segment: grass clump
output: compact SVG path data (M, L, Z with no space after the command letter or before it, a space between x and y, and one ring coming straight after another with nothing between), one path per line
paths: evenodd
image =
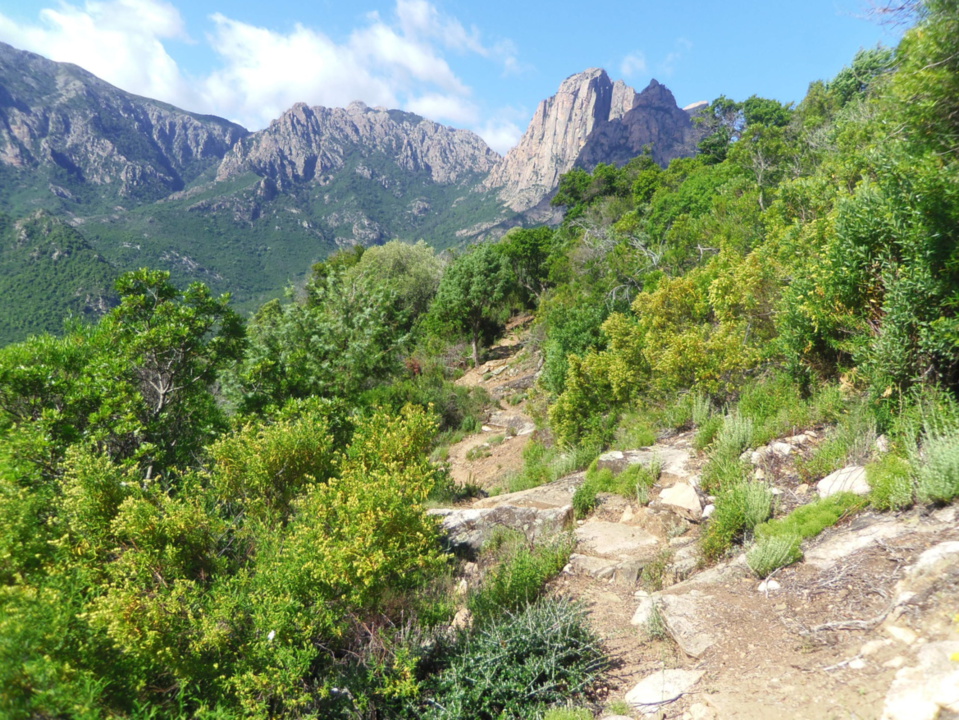
M572 502L577 519L582 519L594 510L598 501L598 493L602 492L618 494L629 500L635 500L644 505L648 500L648 490L658 480L661 473L661 464L656 459L648 466L640 463L632 464L616 476L609 468L597 469L594 463L587 471L585 480L575 493Z
M715 504L716 508L700 540L703 557L708 561L715 561L722 557L736 542L740 541L771 516L773 509L773 495L769 487L762 483L752 482L738 482L721 490L717 496Z
M569 474L586 468L600 451L594 447L576 447L564 450L555 446L549 447L532 440L523 450L524 466L522 470L508 480L508 492L515 492L532 488L554 481Z
M530 547L520 533L513 532L496 535L484 550L487 560L492 556L497 564L487 574L481 586L469 597L468 606L477 626L483 626L507 613L514 612L534 601L541 595L547 582L562 570L568 561L573 546L570 538L565 536L551 543Z
M543 720L592 720L593 715L588 709L582 708L563 708L550 710L543 716Z
M798 462L797 467L801 475L808 480L820 479L835 471L852 464L861 464L867 461L873 451L877 436L876 419L867 404L860 402L853 406L840 420L809 460Z
M911 465L905 458L892 454L888 454L877 460L866 465L867 480L872 490L870 497L871 504L878 510L900 510L910 507L913 503L914 491Z
M475 718L487 720L538 717L553 707L590 698L609 663L600 640L589 627L584 608L565 598L543 598L514 613L507 613L480 629L463 635L442 669L428 680L425 690L428 700L418 716L437 720L451 718Z
M759 539L747 553L746 559L751 570L760 578L765 578L778 569L802 559L801 540L798 536L793 535L789 536L772 536Z

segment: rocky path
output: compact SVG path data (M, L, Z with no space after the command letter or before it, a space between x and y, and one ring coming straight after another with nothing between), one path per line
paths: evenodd
M581 472L532 490L480 499L467 508L439 511L452 538L478 549L495 524L512 526L536 541L573 527L577 545L565 571L555 582L556 589L582 599L616 661L607 690L607 701L626 700L634 717L682 718L686 720L770 718L924 720L959 718L959 664L948 659L959 650L959 633L953 620L959 609L959 514L955 506L928 512L917 510L899 515L865 513L837 525L804 546L805 561L781 570L763 584L750 572L742 555L710 568L701 568L697 540L710 499L698 490L698 473L703 461L693 449L691 432L666 439L653 447L604 455L599 462L617 472L631 463L659 462L664 469L647 506L608 494L590 518L575 523L570 500L584 477ZM765 478L786 508L808 502L817 492L799 481L790 460L818 441L815 431L762 447L751 455L757 474ZM506 356L496 376L487 365L472 378L506 377L493 391L516 378L525 379L530 367L512 367ZM505 442L489 448L497 474L508 464ZM527 431L521 403L506 410L512 423ZM500 482L502 475L488 476L481 467L472 470L476 484ZM848 489L859 475L849 473L837 480Z

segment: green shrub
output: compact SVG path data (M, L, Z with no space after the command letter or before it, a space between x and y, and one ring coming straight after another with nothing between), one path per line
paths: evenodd
M921 458L918 464L917 495L920 501L928 503L947 503L959 495L959 439L954 432L949 434L939 431L926 433L922 446Z
M758 577L763 578L780 568L802 559L801 540L798 536L777 536L779 535L760 538L747 553L747 562L749 566Z
M869 407L863 402L858 402L852 406L846 414L841 417L824 442L817 447L812 457L806 461L801 461L796 465L803 476L814 481L848 465L865 463L873 451L877 436L875 419Z
M717 496L715 504L716 508L700 540L703 556L708 561L717 560L729 550L735 542L742 540L746 534L751 532L772 514L774 496L765 484L753 482L738 482L721 490Z
M642 504L648 503L648 490L659 478L661 471L661 464L655 460L649 466L639 463L632 464L618 475L614 475L610 468L597 469L594 464L587 470L584 482L579 486L574 494L572 502L577 519L582 519L595 509L597 502L597 496L600 492L617 494L629 500L640 500L640 495L646 495L646 500Z
M873 506L879 510L898 510L910 507L913 502L914 491L911 465L905 458L892 454L887 454L878 460L866 465L867 480L872 490L870 500Z
M481 585L469 598L468 605L477 626L483 626L507 613L520 609L539 598L549 580L561 571L568 561L572 548L571 538L563 537L553 542L533 547L521 544L517 547L514 541L495 540L491 551L506 555L492 570L488 571Z
M416 716L441 720L501 720L535 718L549 707L587 698L595 688L601 674L609 665L600 641L589 628L585 610L580 606L563 598L544 598L515 613L504 614L481 628L463 636L446 667L424 683L428 702Z

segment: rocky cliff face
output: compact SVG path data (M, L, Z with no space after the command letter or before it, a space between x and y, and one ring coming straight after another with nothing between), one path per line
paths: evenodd
M488 173L500 157L472 132L446 127L413 114L395 110L373 109L357 101L346 108L309 107L302 103L297 104L263 130L251 135L228 152L218 169L217 179L222 180L249 171L271 179L281 188L297 182L325 182L325 177L342 169L355 153L365 158L380 153L403 170L412 173L426 172L434 183L457 184ZM372 180L373 170L363 165L356 172L367 173Z
M123 92L74 65L53 62L32 53L21 51L0 42L0 163L16 168L52 170L70 183L88 183L113 189L119 196L150 199L177 191L223 157L227 150L248 132L243 128L220 118L192 114L162 103ZM52 191L66 192L58 187Z
M576 166L591 170L600 162L621 164L642 153L645 146L651 145L655 160L664 165L674 158L693 154L695 147L694 131L689 115L678 107L670 91L655 80L640 94L620 81L613 83L603 69L591 69L570 77L562 83L556 95L541 102L523 138L491 172L485 184L488 189L500 188L500 198L512 209L521 212L528 211L540 204L556 190L561 175Z

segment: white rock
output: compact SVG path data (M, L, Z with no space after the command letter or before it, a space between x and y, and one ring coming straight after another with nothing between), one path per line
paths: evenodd
M693 590L683 595L665 595L660 598L660 613L668 631L683 652L692 657L700 657L715 644L714 628L706 618L702 610L704 604L710 601L711 597L696 590Z
M688 717L688 720L716 720L717 716L716 711L710 707L701 703L697 703L690 706L684 715L684 719Z
M691 689L703 675L703 671L694 671L675 669L670 669L657 672L643 679L626 694L625 700L628 704L646 714L653 714L658 713L662 706L673 702L681 697Z
M635 627L644 628L648 623L653 614L656 600L651 597L645 597L640 599L639 604L630 622Z
M694 488L687 483L681 482L661 491L659 498L659 502L683 517L698 522L702 517L702 504L698 494Z
M849 662L848 665L849 668L855 670L860 670L866 668L866 661L862 658L855 658Z
M655 550L659 545L658 539L648 532L637 527L602 521L590 520L574 530L579 547L584 554L609 557L624 557L648 553Z
M959 651L959 642L937 642L923 646L917 653L918 666L899 669L886 697L882 720L932 720L959 712L959 664L949 658Z
M885 631L893 638L898 641L908 645L916 642L918 638L918 635L910 629L894 625L885 625Z
M715 505L711 503L705 506L702 511L702 519L706 519L710 517L714 513L715 509Z
M825 498L841 492L852 492L858 495L868 495L871 489L866 479L865 467L857 466L849 466L831 474L819 481L816 487L821 498Z
M771 592L776 591L781 589L781 585L775 579L769 579L762 582L758 587L758 591L762 593Z
M883 663L883 667L887 668L896 669L901 668L905 664L906 660L903 656L897 656Z

